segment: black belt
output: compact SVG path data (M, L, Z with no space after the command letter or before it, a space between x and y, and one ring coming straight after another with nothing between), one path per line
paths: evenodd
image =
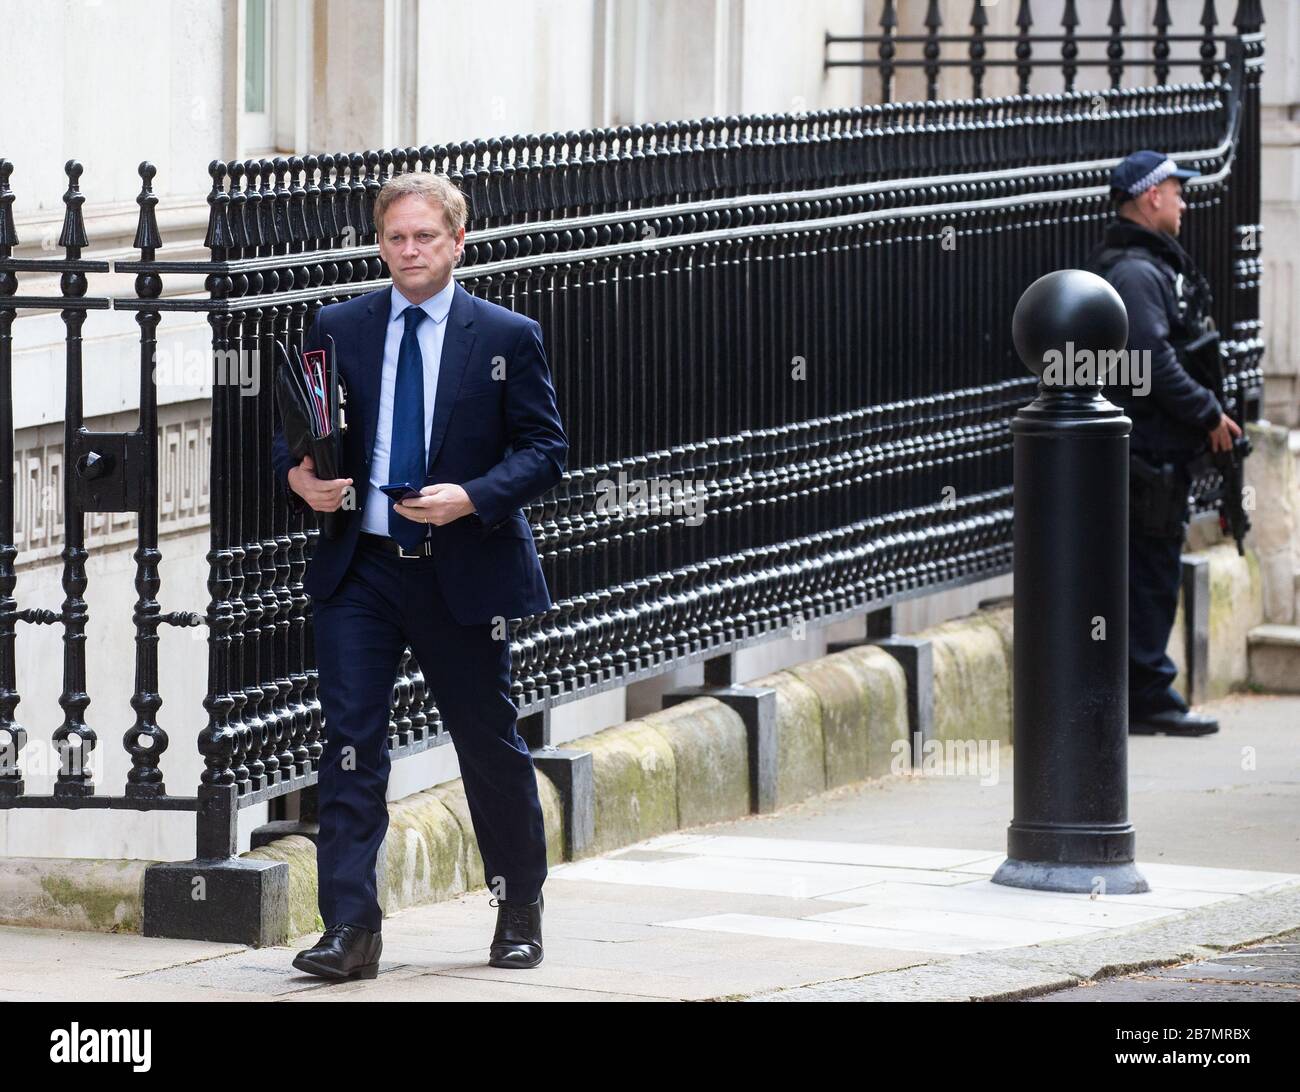
M360 544L377 548L394 556L410 559L432 556L432 538L425 538L416 552L407 552L397 541L390 537L362 531L358 534Z

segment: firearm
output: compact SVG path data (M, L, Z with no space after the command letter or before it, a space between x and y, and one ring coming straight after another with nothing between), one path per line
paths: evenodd
M1218 484L1205 498L1217 504L1221 530L1235 539L1239 555L1244 555L1244 538L1251 525L1243 504L1244 482L1244 460L1252 453L1252 446L1245 432L1245 423L1240 419L1239 399L1225 395L1225 369L1220 347L1221 340L1218 330L1208 329L1180 347L1175 346L1180 362L1191 376L1214 394L1225 413L1242 428L1242 435L1234 437L1230 451L1212 452L1207 441L1205 451L1192 461L1188 468L1194 478L1211 471L1217 472Z

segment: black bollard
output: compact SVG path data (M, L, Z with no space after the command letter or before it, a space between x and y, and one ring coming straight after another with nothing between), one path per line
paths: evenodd
M1105 280L1087 271L1067 269L1038 278L1020 297L1013 319L1013 339L1020 358L1040 379L1036 401L1018 412L1011 425L1014 443L1014 813L1008 834L1008 855L991 882L1040 890L1126 894L1150 890L1135 864L1135 834L1127 807L1128 671L1128 489L1130 420L1102 395L1098 354L1125 350L1128 322L1123 300Z

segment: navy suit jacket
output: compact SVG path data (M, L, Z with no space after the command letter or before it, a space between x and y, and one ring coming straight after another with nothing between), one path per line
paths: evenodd
M539 613L552 606L531 529L520 508L555 486L562 479L568 446L559 416L538 322L475 296L456 284L445 330L428 451L426 484L451 483L462 485L477 511L443 525L430 525L435 572L446 603L460 625L480 624ZM332 335L347 391L342 477L353 478L356 508L345 510L342 532L333 540L320 536L304 576L304 590L314 598L329 598L339 585L353 557L367 500L391 293L388 287L321 308L305 338L305 350L325 348L325 335ZM278 418L271 452L276 476L295 511L307 510L306 503L288 486L287 472L297 461L290 456Z

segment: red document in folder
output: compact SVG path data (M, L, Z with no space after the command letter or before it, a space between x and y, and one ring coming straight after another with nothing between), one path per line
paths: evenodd
M326 354L324 350L314 350L303 353L303 363L307 388L311 396L313 409L317 422L317 435L322 436L327 435L331 428L331 416L326 394L325 372L326 368Z

